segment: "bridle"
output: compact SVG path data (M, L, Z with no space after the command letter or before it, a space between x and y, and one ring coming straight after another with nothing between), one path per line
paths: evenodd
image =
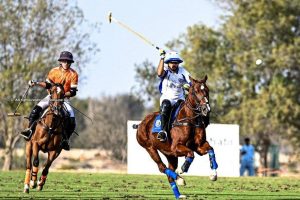
M208 96L202 95L199 97L197 97L194 86L193 88L192 86L192 90L190 95L192 100L188 97L186 99L184 103L184 105L186 105L188 109L190 109L194 115L195 116L187 117L177 120L176 118L172 126L188 126L199 127L203 126L202 117L206 117L210 111L209 101L208 100ZM204 83L201 83L200 87L201 91L205 91L205 87ZM183 105L180 110L181 110L185 107ZM206 102L202 103L203 99ZM194 104L191 102L192 101L194 101ZM195 123L192 121L196 121Z
M193 106L189 98L187 98L186 103L187 107L195 114L199 116L200 115L205 116L203 117L207 116L208 112L210 112L210 108L209 104L208 97L204 95L202 95L198 98L195 91L194 86L191 91L192 99L195 103L195 106ZM200 89L204 91L205 89L205 87L203 83L201 83ZM204 98L205 103L201 103Z
M53 92L54 91L50 90L50 102L48 110L45 115L46 116L53 115L53 119L51 120L55 120L59 122L49 126L45 121L45 118L41 119L40 121L42 124L44 129L51 135L54 129L58 127L63 123L63 119L64 117L62 113L63 107L64 103L63 105L64 99L62 98L64 95L63 93L61 97L53 99L52 94L53 96ZM61 88L58 87L61 87L56 85L57 87L57 93L59 93L61 92Z

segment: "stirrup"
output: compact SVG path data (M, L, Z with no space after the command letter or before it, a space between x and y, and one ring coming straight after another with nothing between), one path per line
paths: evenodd
M163 130L161 131L157 134L157 139L161 142L165 142L167 139L167 132Z

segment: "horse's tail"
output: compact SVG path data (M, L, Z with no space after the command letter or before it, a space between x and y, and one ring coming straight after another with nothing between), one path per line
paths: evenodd
M140 124L133 124L132 127L133 129L137 129L139 125Z

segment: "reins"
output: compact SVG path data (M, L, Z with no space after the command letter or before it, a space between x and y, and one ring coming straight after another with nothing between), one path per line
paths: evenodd
M194 116L182 118L183 119L178 119L176 118L172 125L172 127L177 126L186 126L199 127L203 126L203 123L201 123L201 120L197 120L197 122L196 123L190 122L196 119L200 119L198 118L201 117L201 100L205 98L206 97L202 95L199 101L194 91L194 87L192 90L191 96L192 94L192 98L195 102L196 106L194 108L190 100L190 98L187 98L184 103L182 107L180 108L179 113L184 107L185 106L189 109L191 110L194 115Z

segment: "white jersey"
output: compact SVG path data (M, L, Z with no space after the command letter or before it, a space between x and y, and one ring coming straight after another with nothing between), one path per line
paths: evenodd
M189 73L183 67L179 66L177 72L172 71L167 68L165 68L164 76L160 77L161 81L159 87L161 95L162 93L160 100L160 105L164 99L166 99L170 100L172 105L173 105L180 99L184 100L184 91L182 86L187 83L190 84Z

